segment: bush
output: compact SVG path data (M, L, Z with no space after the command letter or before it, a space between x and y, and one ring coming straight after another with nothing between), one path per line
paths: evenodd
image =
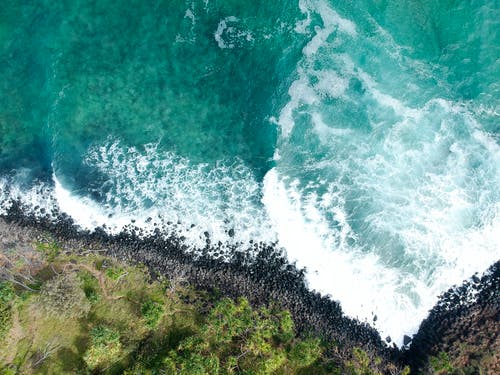
M99 293L98 295L99 285L97 280L89 271L79 272L79 277L81 281L83 290L86 297L90 303L96 303L99 299Z
M84 292L80 286L80 283L74 273L66 273L56 276L47 282L41 287L40 300L41 304L47 313L55 316L68 317L74 317L78 318L86 316L90 309L90 304Z
M61 247L60 246L57 242L53 241L52 242L44 243L36 243L35 246L38 251L45 255L45 256L49 262L52 262L59 255L61 251Z
M123 268L119 267L118 268L114 267L109 267L111 268L107 268L105 272L106 276L113 280L118 280L120 276L122 276L125 272Z
M5 281L1 281L0 284L0 308L4 307L5 306L10 305L10 302L14 299L15 295L15 294L14 290L10 282Z
M10 306L4 308L0 308L0 342L1 342L4 335L10 330L12 323L12 310Z
M236 303L229 299L223 299L213 308L204 324L198 333L183 340L176 351L171 352L165 362L167 373L194 374L230 374L237 373L260 374L270 374L286 365L288 369L293 370L310 365L318 359L322 351L318 340L300 341L296 339L292 320L288 312L271 311L264 308L253 310L246 299L239 299Z
M122 347L119 334L111 329L102 325L93 328L90 334L91 342L91 346L85 353L83 358L88 367L93 370L99 368L109 365L116 361L121 353Z
M372 368L372 365L376 365L380 364L380 359L378 358L371 360L368 354L360 348L356 347L353 350L353 360L348 362L346 367L347 374L354 375L382 375L379 371Z
M10 329L12 322L12 300L14 299L15 295L14 291L11 284L7 282L0 282L0 339Z
M432 357L430 359L430 363L433 373L438 375L442 375L451 374L455 370L453 365L452 365L449 357L447 353L446 352L442 352L437 355L438 356Z
M147 326L151 329L156 328L162 316L164 311L164 307L162 303L158 301L155 301L150 299L142 304L141 309L141 313L145 321Z
M319 339L312 339L308 340L302 341L294 345L290 351L289 358L292 367L298 368L311 366L317 359L321 356L322 352Z

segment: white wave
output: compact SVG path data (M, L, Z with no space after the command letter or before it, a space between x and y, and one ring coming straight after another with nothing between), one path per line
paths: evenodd
M251 170L238 160L213 166L193 163L172 153L160 153L154 144L146 145L143 150L122 146L118 141L96 146L89 150L85 160L87 165L98 170L107 179L102 188L108 190L102 201L97 202L87 196L75 193L54 173L53 184L37 184L27 190L14 180L0 179L0 215L8 211L11 200L19 200L30 213L38 214L43 207L43 215L52 213L54 208L69 215L81 229L91 230L104 225L108 233L117 234L130 224L142 230L144 235L152 234L157 227L165 234L174 234L181 239L188 249L195 252L206 247L207 232L213 245L221 242L220 250L227 252L217 256L225 256L234 247L245 249L253 242L274 242L276 237L261 206L261 184L256 181Z
M53 194L58 208L63 212L69 215L80 228L87 230L92 230L99 226L106 224L110 234L117 234L126 225L130 223L133 216L129 215L114 215L112 221L113 211L105 209L92 200L86 197L81 197L74 194L63 186L55 174L53 174L54 189Z
M314 76L317 78L318 82L314 86L315 91L324 96L331 98L339 98L344 94L347 89L349 84L349 80L344 77L342 77L336 72L332 70L322 70L314 72Z
M299 0L299 7L302 13L306 14L306 20L301 21L296 26L295 31L301 33L307 33L307 28L311 22L311 13L316 13L320 15L322 19L324 27L316 29L316 36L311 42L309 47L305 51L315 52L315 47L324 43L326 39L333 31L337 30L348 35L353 36L357 35L356 29L356 25L351 21L342 17L324 0Z
M86 161L89 166L95 168L107 178L106 187L108 191L103 205L114 212L112 221L120 227L131 218L135 219L134 225L144 228L152 228L152 222L158 221L159 225L164 226L171 222L167 231L173 231L186 238L186 244L194 248L203 248L206 240L204 232L208 231L212 242L221 242L226 245L234 245L240 243L248 244L250 240L258 241L272 238L267 220L259 206L261 188L250 170L240 160L211 166L204 164L193 164L188 160L171 153L158 152L156 144L146 145L142 151L132 147L121 146L119 142L111 142L89 150ZM235 236L229 236L229 229L233 229Z
M433 269L431 274L417 274L398 268L398 264L388 265L374 252L367 252L353 244L356 235L349 226L347 218L349 214L343 209L343 192L327 193L320 197L313 195L305 196L294 184L286 185L277 170L273 168L265 177L263 201L278 236L279 243L284 247L290 260L297 262L297 266L307 268L306 277L310 288L341 302L342 308L346 314L367 322L377 328L383 337L390 336L399 347L403 344L403 336L416 333L420 323L437 301L437 296L453 285L458 284L476 272L485 270L491 263L500 257L500 252L498 248L500 228L498 219L481 228L471 230L461 236L456 233L431 233L429 238L420 238L422 232L418 230L400 233L407 241L407 248L421 249L432 245L430 254L418 254L423 257L434 256L435 249L446 253L439 256L444 260ZM340 229L332 230L331 223L325 217L325 208L330 210ZM435 217L432 224L442 221L442 217ZM436 230L446 230L441 227Z
M282 135L285 139L291 134L294 124L293 115L294 117L294 111L299 107L301 103L313 104L319 100L318 96L310 84L307 76L303 71L299 70L299 79L293 82L288 91L290 98L290 100L281 111L278 121L273 118L274 122L278 124Z
M276 167L266 175L263 201L280 241L291 260L308 269L307 278L311 287L340 301L347 314L373 324L384 335L390 335L395 343L401 346L404 334L412 334L443 291L487 267L500 258L500 198L497 191L500 183L499 146L481 127L466 104L452 102L439 96L443 84L424 63L403 57L405 49L397 45L383 29L375 27L378 39L359 37L355 27L346 22L339 23L338 14L324 1L304 1L300 2L302 12L307 15L307 20L296 27L296 32L311 34L311 40L303 49L303 55L296 68L296 78L289 88L289 99L274 122L280 131L275 157ZM312 20L320 16L323 26L313 26ZM431 78L438 84L425 81Z
M16 177L12 178L2 177L4 178L0 178L0 214L6 214L11 207L13 201L17 201L24 207L29 210L38 207L38 209L43 209L46 214L50 216L52 210L55 206L55 199L51 187L48 185L43 183L39 183L26 188L21 184L16 182Z
M240 20L234 16L229 16L220 21L214 34L215 39L219 48L224 49L232 49L240 46L245 43L252 42L254 38L251 31L242 29L240 25L238 24Z
M185 13L184 18L186 18L190 20L192 24L192 26L195 26L196 24L196 17L192 9L187 9Z
M41 184L26 190L11 181L0 180L0 212L6 213L9 199L18 199L28 207L44 207L48 213L56 206L71 216L81 228L91 229L104 224L110 233L117 233L131 223L149 233L156 227L175 233L192 249L203 248L206 242L205 231L209 232L212 243L220 242L228 248L252 241L272 242L277 238L291 260L306 268L309 286L340 301L345 313L376 326L383 336L390 335L396 344L402 345L403 335L414 333L440 293L500 258L500 202L497 190L500 185L500 152L498 144L485 133L466 107L432 95L435 89L423 88L419 78L431 73L421 64L414 61L418 75L400 67L402 49L380 28L376 29L378 37L390 39L372 47L383 55L382 62L376 60L376 52L369 55L375 61L366 69L358 62L365 52L354 23L343 18L324 0L300 0L299 5L307 20L296 24L295 31L312 36L297 67L295 80L288 90L290 98L274 121L281 131L275 153L276 167L266 174L263 185L256 181L250 169L238 161L215 165L195 164L175 154L160 152L154 143L141 148L128 147L112 141L90 149L85 162L106 177L103 201L99 203L75 193L54 175L54 188ZM243 29L238 18L231 16L220 21L213 36L220 48L235 48L253 41L252 33ZM361 112L369 130L348 121ZM314 16L320 16L322 26L311 27ZM412 100L400 93L408 89L418 99ZM186 13L187 20L195 21L194 14ZM295 156L305 157L297 166Z
M263 203L278 234L279 243L286 249L287 255L291 261L296 261L299 268L306 268L306 275L309 287L340 301L343 311L350 316L367 322L378 328L382 335L390 335L396 344L401 345L404 334L415 332L421 320L425 317L427 310L415 304L409 296L398 290L402 288L411 288L417 291L420 297L427 300L425 305L431 307L436 298L424 283L409 275L401 274L398 270L385 267L373 253L363 254L361 250L348 246L348 238L354 235L346 221L346 214L341 207L335 207L333 213L335 218L341 225L341 231L334 232L318 208L321 204L315 197L303 197L297 189L285 187L276 170L271 170L265 178ZM322 197L327 200L331 197Z

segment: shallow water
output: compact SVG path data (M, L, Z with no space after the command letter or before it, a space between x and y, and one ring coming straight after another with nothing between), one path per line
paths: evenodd
M132 221L146 229L160 223L166 231L176 231L193 250L205 244L205 230L226 249L252 240L269 242L278 240L298 266L307 268L309 286L340 301L346 314L367 321L400 344L404 334L413 334L441 291L488 266L500 257L500 234L499 57L500 6L497 1L363 1L358 2L318 0L280 1L73 1L6 2L0 11L0 194L4 210L10 197L20 197L31 207L57 205L86 229L105 223L113 233Z

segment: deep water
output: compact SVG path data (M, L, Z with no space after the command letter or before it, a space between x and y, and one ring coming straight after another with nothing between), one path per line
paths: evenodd
M105 224L111 234L130 224L176 234L193 252L206 245L207 236L225 253L254 241L278 242L297 265L306 268L309 286L340 301L345 313L370 323L400 344L404 334L413 334L441 292L500 259L500 125L498 112L500 95L500 6L497 1L357 1L307 0L291 1L181 0L102 1L6 1L0 10L0 211L8 209L10 198L19 198L36 213L58 206L86 230Z

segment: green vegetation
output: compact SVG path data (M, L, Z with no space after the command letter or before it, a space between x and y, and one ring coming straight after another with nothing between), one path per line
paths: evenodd
M122 350L122 345L120 341L120 335L115 331L104 326L99 325L99 326L93 328L90 334L91 341L91 345L85 353L83 358L89 369L94 370L112 364L118 360Z
M79 272L79 277L81 281L81 287L87 299L91 304L99 302L100 293L99 295L99 284L97 280L89 271L84 270Z
M352 362L329 357L336 350L334 345L312 338L297 336L291 315L277 306L254 308L243 298L236 301L193 289L180 280L151 279L145 267L126 265L84 249L79 252L64 250L49 238L45 242L31 244L31 250L25 246L19 251L5 251L1 254L5 259L7 280L0 283L0 374L181 374L185 375L208 374L286 375L291 374L377 374L378 361L358 348L351 354Z
M39 303L47 313L57 318L66 317L73 317L77 318L86 316L90 309L90 305L84 291L80 286L80 282L77 278L74 272L69 272L58 274L53 277L42 285L39 297L40 299Z
M468 375L477 374L484 375L492 373L499 373L494 369L498 369L498 360L494 350L485 348L479 349L470 344L461 343L459 352L455 352L453 349L448 352L441 351L437 355L428 357L428 366L423 373L437 375Z
M156 328L164 312L163 304L161 300L157 301L152 299L148 299L142 304L141 309L141 313L145 321L147 326L152 329Z
M445 351L442 348L433 355L426 357L426 363L421 370L421 374L444 375L470 375L477 374L482 375L499 373L498 368L499 364L498 357L498 338L496 334L498 324L496 316L494 314L480 317L478 321L487 324L479 329L472 331L472 335L468 336L463 335L461 339L449 340Z
M440 375L450 374L453 373L454 369L453 365L451 364L450 359L447 353L446 352L442 352L435 356L430 358L430 362L433 373Z
M43 254L47 260L47 261L51 262L55 260L55 258L59 255L61 251L61 247L59 245L56 241L49 241L47 242L39 242L35 243L35 249Z
M377 371L372 370L370 366L371 362L369 357L367 353L361 349L357 347L353 349L353 359L347 363L347 373L351 375L381 375L381 373ZM375 357L375 364L380 363L380 359Z
M3 336L10 329L12 321L12 307L11 302L15 295L14 290L10 284L6 282L0 282L0 336Z
M322 350L319 340L308 340L304 341L296 340L292 321L289 313L281 311L273 311L263 308L256 310L252 309L246 299L241 299L235 302L229 299L222 299L212 310L207 318L205 323L195 335L189 337L181 342L176 351L171 351L165 361L167 373L194 374L232 374L236 373L271 374L280 369L288 369L288 373L312 364L321 356Z
M113 280L117 280L121 277L125 275L125 272L123 268L121 267L109 267L108 269L107 267L105 272L106 276Z

